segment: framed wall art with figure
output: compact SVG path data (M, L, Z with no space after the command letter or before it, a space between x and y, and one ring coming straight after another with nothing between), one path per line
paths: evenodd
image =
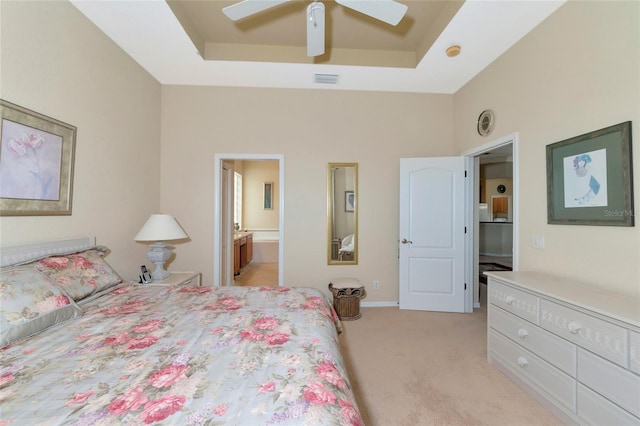
M546 149L547 159L547 207L549 224L587 225L624 226L634 226L633 186L631 144L631 122L628 121L548 145Z
M355 200L354 191L345 191L345 212L354 212L355 208Z

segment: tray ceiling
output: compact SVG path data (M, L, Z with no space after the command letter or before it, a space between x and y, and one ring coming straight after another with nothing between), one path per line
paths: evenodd
M470 0L465 1L398 0L408 6L408 13L397 26L391 26L336 4L333 0L324 1L327 11L326 54L320 57L310 58L306 56L306 32L305 11L309 1L295 0L237 22L230 21L220 10L236 1L207 0L165 1L160 0L136 1L70 0L80 11L162 84L292 88L307 88L435 93L454 93L556 10L566 0L534 1L518 0L508 1ZM337 84L315 83L315 74L329 74L337 76ZM445 52L450 45L461 45L460 56L448 58Z

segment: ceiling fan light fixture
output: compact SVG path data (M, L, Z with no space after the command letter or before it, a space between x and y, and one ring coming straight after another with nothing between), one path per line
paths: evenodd
M314 81L315 83L328 84L337 84L339 79L339 75L335 74L324 74L316 73L314 76Z
M455 57L459 55L461 51L461 47L458 45L452 45L446 49L446 53L448 57Z

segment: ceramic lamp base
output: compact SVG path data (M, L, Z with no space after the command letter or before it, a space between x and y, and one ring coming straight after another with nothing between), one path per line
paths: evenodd
M170 273L164 270L164 263L171 258L173 254L172 250L169 249L167 244L163 242L158 242L150 245L151 250L147 254L148 259L155 264L155 269L151 275L154 281L158 281L163 280L169 277Z

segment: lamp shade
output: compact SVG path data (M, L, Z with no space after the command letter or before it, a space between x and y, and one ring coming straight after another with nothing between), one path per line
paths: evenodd
M140 230L134 239L136 241L164 241L188 238L186 233L178 223L175 218L167 214L152 214Z

